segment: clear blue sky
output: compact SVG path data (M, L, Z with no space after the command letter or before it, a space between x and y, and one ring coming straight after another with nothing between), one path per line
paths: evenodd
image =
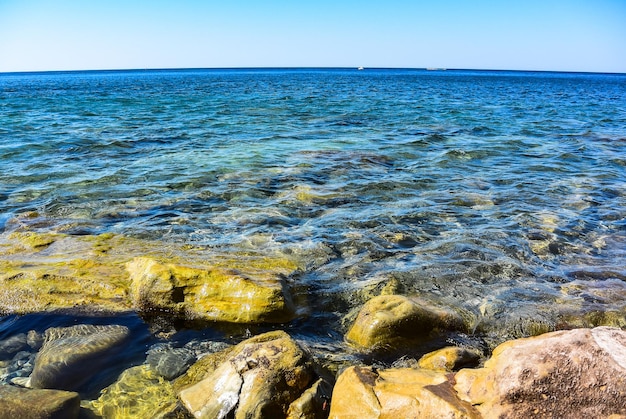
M318 0L314 1L258 0L0 0L0 71L25 71L93 69L210 67L355 67L425 67L616 72L626 72L626 0L432 0L427 2L416 0Z

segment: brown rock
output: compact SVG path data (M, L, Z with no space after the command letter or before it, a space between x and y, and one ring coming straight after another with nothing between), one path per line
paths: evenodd
M426 340L433 329L463 329L463 321L457 314L448 309L434 306L425 302L399 295L381 295L370 300L362 307L352 326L346 335L346 340L358 349L369 352L392 352L396 350Z
M80 410L80 399L78 393L56 390L40 390L20 388L8 385L0 385L0 419L67 419L78 418Z
M485 418L521 418L538 417L561 418L591 418L626 417L626 331L615 328L599 327L594 329L581 329L548 333L540 336L506 342L495 349L492 358L486 362L484 368L473 370L462 370L456 374L456 389L460 397L475 406Z
M470 404L457 398L452 385L444 373L421 369L404 368L379 371L370 367L350 367L340 375L334 389L331 404L330 419L340 419L425 418L480 418Z
M285 332L277 331L263 334L244 341L232 349L225 361L201 381L180 391L179 396L185 407L197 418L219 418L232 417L239 419L285 417L290 404L299 397L315 378L311 363L307 355Z

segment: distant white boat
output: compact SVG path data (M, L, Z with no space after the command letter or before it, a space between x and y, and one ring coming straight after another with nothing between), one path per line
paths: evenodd
M360 66L359 68L358 66L358 70L364 70L364 67Z

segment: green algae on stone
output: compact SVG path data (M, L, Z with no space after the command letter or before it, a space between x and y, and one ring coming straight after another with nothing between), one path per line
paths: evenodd
M171 419L188 417L179 403L171 383L163 378L148 365L140 365L129 369L123 372L115 383L104 389L98 399L90 402L87 406L99 416L109 419L161 418L167 417Z
M21 244L30 249L40 250L50 245L55 242L59 238L64 236L52 233L19 232L14 232L9 235L9 238L16 240Z
M159 262L151 258L139 257L128 263L127 267L131 280L131 296L134 306L142 312L161 311L171 312L189 319L193 319L239 323L284 322L293 319L297 313L283 278L271 271L257 271L255 276L245 274L237 270L211 266L206 266L200 268Z
M154 241L143 240L111 234L92 236L72 236L63 234L20 231L0 234L0 314L21 314L58 311L79 313L124 312L145 307L132 305L141 301L131 299L130 290L131 282L135 277L127 271L127 264L137 258L152 258L166 261L180 267L173 270L177 273L184 271L172 292L172 301L156 308L173 310L182 317L192 319L216 319L238 322L286 321L296 316L295 307L285 279L300 269L301 263L294 258L248 250L220 251ZM212 295L211 300L216 306L210 307L202 301L205 292ZM231 313L224 316L215 314L221 310ZM184 305L177 300L183 297L188 300ZM204 274L187 274L194 269ZM242 304L243 310L238 314L237 304ZM223 288L208 286L213 282ZM22 241L32 244L27 246Z
M370 300L361 308L354 322L345 337L346 341L361 351L370 352L393 352L401 348L426 340L434 329L449 330L463 330L465 326L463 321L457 313L448 308L438 307L426 302L399 295L381 295Z

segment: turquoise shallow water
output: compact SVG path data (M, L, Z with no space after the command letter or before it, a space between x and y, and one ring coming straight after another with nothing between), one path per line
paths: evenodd
M551 309L563 302L575 304L583 310L625 311L626 301L626 75L463 71L315 69L247 69L0 74L0 229L10 231L21 214L36 210L42 217L32 229L79 234L113 233L213 248L254 248L300 255L310 261L306 271L296 279L314 296L311 319L293 327L305 335L315 333L321 320L327 327L323 335L340 336L342 316L363 302L363 294L394 279L404 293L417 294L463 308L476 317L476 331L494 322L521 335L527 333L520 319L555 322Z

